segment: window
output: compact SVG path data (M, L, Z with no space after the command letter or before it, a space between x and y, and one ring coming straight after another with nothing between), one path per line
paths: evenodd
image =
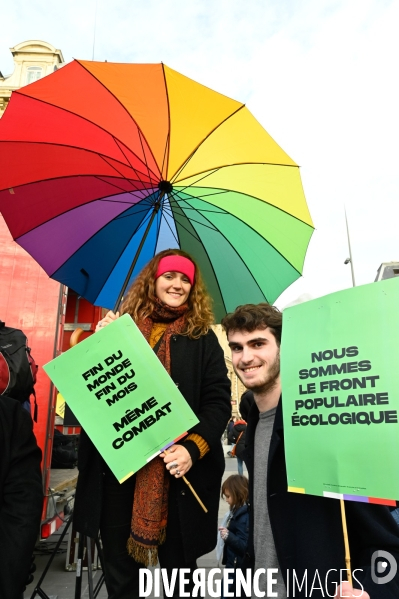
M42 77L42 68L40 67L35 66L31 67L28 67L27 71L27 75L26 84L30 84L39 79Z

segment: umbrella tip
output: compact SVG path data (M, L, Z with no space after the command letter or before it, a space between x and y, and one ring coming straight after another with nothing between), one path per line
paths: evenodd
M169 194L172 192L173 188L172 184L168 181L162 180L158 183L158 188L162 193L162 191L168 194Z

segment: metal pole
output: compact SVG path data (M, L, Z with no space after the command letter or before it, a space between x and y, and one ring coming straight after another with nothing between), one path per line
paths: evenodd
M349 254L351 269L352 280L353 286L354 287L356 286L355 281L354 271L352 254L351 249L350 239L348 223L346 209L344 206L345 216L346 225L348 241Z
M118 309L130 279L133 272L142 249L154 219L160 208L162 199L166 192L162 191L155 204L154 203L153 211L137 250L131 266L121 290L115 304L113 311L116 313Z

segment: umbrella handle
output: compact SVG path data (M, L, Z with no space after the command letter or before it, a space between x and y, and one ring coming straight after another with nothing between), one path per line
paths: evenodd
M187 478L183 475L182 478L183 480L189 488L193 495L196 499L204 511L205 513L209 513L207 509L190 483ZM167 449L163 449L163 453L168 454L170 453Z
M73 332L70 338L70 348L71 348L78 344L80 337L84 331L83 330L82 328L78 327Z

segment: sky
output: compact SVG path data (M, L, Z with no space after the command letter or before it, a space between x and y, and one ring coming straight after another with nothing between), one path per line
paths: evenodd
M275 140L299 165L306 198L315 226L315 231L309 245L302 277L285 291L275 303L280 309L300 297L314 298L352 286L351 267L343 263L349 255L345 218L346 208L356 285L373 282L381 262L399 261L399 180L398 157L399 121L398 117L399 91L397 81L399 0L190 0L147 1L129 0L70 0L62 4L38 0L0 0L2 26L0 40L0 71L5 75L12 74L13 62L9 48L29 39L45 40L62 51L66 63L73 58L129 62L161 62L201 83L244 103Z

